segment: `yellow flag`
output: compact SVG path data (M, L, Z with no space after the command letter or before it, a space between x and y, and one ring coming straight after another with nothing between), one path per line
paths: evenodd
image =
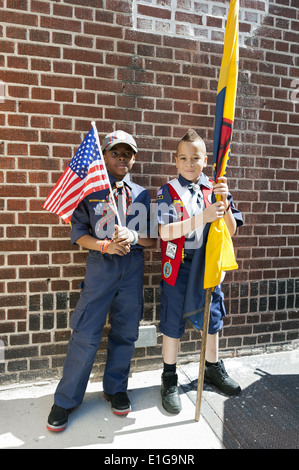
M214 137L213 150L213 165L215 181L217 182L219 177L225 175L230 152L230 148L234 116L237 85L239 52L238 47L238 26L239 0L231 0L230 4L225 33L224 45L224 49L218 85L217 94ZM210 227L207 241L206 250L204 284L204 289L215 287L220 283L221 275L223 271L233 270L238 268L235 258L233 244L224 219L220 219L212 223Z

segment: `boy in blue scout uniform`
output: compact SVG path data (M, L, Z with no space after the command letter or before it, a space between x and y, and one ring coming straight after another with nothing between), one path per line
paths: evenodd
M176 164L179 174L178 178L161 187L157 194L159 231L161 238L162 269L160 319L159 329L163 334L163 347L162 351L164 364L161 387L162 405L169 413L177 413L181 411L181 404L177 384L176 365L179 342L184 332L185 322L192 305L192 299L203 306L205 290L198 288L203 285L203 271L195 267L204 264L206 241L210 222L223 217L232 236L235 232L237 227L243 224L242 214L235 207L227 186L227 180L224 176L216 185L201 171L207 166L206 148L204 142L192 128L179 142L177 149ZM229 395L234 395L240 392L240 386L228 376L222 361L218 359L218 333L222 329L225 310L221 289L218 285L212 295L210 320L206 354L205 381L216 385L219 390ZM221 196L221 201L212 203L213 193ZM192 276L198 276L195 285L192 281ZM196 315L193 315L193 324L196 324ZM191 263L196 260L196 265Z
M81 202L74 212L71 221L71 241L89 250L86 265L86 273L79 300L70 320L70 325L73 331L69 344L64 366L63 375L54 395L54 404L49 415L47 428L52 431L61 431L66 428L69 413L82 402L90 374L99 345L108 312L111 326L108 336L107 359L103 379L104 398L111 403L112 411L118 415L128 414L131 408L127 392L127 386L131 359L134 352L134 344L138 337L138 326L143 314L143 279L144 259L143 248L152 244L152 240L147 236L149 232L150 197L148 191L131 181L129 172L134 164L137 146L132 136L122 131L116 131L106 136L102 145L103 154L111 185L120 214L123 205L123 226L116 225L115 213L110 209L111 195L108 189L92 193ZM139 218L136 226L134 219L136 209L143 211L144 218ZM119 203L127 202L127 206Z

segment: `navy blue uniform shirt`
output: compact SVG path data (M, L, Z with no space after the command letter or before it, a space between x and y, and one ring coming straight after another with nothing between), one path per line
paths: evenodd
M98 238L96 231L96 227L103 214L103 208L106 202L106 198L109 192L109 188L89 194L82 200L72 215L71 224L71 241L74 245L79 238L86 234ZM129 173L121 180L130 188L132 197L132 206L129 214L126 219L126 226L130 229L137 231L141 235L147 236L150 232L150 196L147 190L141 186L131 181ZM107 232L107 238L111 238L114 228L114 223L109 223L109 227L113 229L112 233ZM108 173L112 189L116 179ZM132 249L140 249L144 248L137 244L130 247ZM116 217L115 223L118 224Z

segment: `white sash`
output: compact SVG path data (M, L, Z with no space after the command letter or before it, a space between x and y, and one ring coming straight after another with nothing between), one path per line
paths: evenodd
M178 180L179 179L174 179L168 182L174 189L179 196L184 205L189 217L191 216L190 213L192 205L192 197L191 193L188 188L188 186L182 186Z

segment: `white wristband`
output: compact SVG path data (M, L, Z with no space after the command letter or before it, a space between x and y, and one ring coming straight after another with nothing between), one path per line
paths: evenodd
M130 245L134 245L137 244L138 240L138 233L136 231L132 230L131 231L132 235L133 233L134 238L133 242L130 243Z

